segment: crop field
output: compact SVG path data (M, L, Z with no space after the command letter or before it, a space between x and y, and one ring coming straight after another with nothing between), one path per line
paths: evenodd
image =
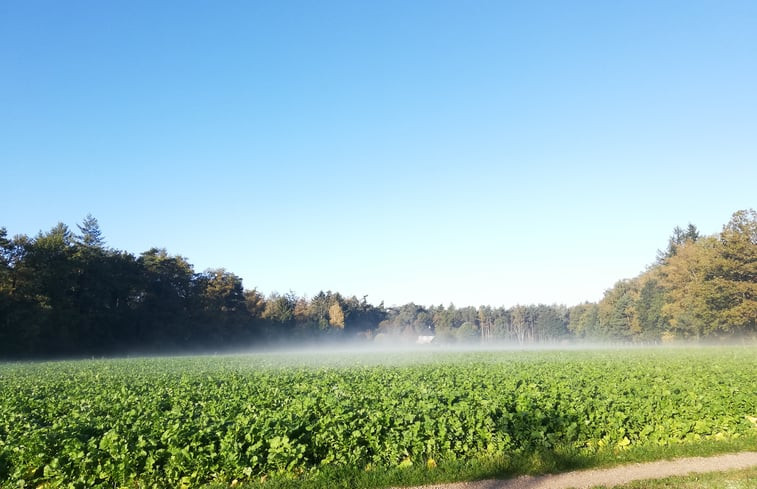
M414 353L280 354L148 358L0 364L0 487L195 487L210 483L235 487L248 482L315 479L330 467L369 473L420 467L430 472L454 461L500 459L546 451L578 453L616 453L646 447L671 447L757 438L757 350L753 346L635 350L445 352L432 349Z

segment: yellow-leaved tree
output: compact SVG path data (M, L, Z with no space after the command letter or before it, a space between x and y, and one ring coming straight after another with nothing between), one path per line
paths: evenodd
M342 308L339 303L335 301L329 308L329 324L334 327L341 329L343 329L345 320L344 313Z
M719 325L713 310L709 303L713 293L712 279L714 268L714 262L718 252L719 241L714 237L704 237L695 242L689 241L679 246L675 254L668 259L660 271L660 281L667 291L667 301L661 310L669 322L671 332L677 336L688 337L698 337L719 330Z

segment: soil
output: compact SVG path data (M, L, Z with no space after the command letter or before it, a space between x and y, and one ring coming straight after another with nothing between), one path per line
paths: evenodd
M408 489L558 489L589 488L602 485L609 487L628 483L637 480L654 479L698 473L723 471L748 468L757 465L757 452L743 452L709 457L695 457L627 465L604 469L584 470L544 476L522 476L515 479L501 480L487 480L471 482L426 485Z

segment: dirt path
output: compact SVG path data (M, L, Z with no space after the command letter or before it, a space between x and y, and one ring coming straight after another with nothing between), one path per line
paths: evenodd
M601 485L610 487L638 480L662 478L693 473L723 471L757 466L757 452L744 452L710 457L696 457L627 465L604 469L584 470L544 476L524 476L514 479L426 485L407 489L559 489L588 488Z

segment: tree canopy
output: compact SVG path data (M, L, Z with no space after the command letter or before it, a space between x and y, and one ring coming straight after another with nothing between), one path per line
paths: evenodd
M156 247L137 255L108 247L97 220L88 214L75 235L63 222L33 237L18 235L10 238L6 229L0 227L0 358L124 353L131 351L159 351L241 347L299 340L337 339L398 341L413 342L420 336L434 336L436 342L561 342L582 339L633 342L653 342L677 339L757 337L757 213L751 209L736 212L718 235L701 236L695 225L674 228L665 251L660 251L653 265L636 277L618 281L598 303L579 304L569 308L561 305L517 305L509 308L488 306L456 308L453 304L427 307L411 303L396 307L369 304L367 298L347 297L332 291L322 291L311 298L297 296L294 292L265 294L244 288L242 279L226 269L211 269L198 273L187 259Z

